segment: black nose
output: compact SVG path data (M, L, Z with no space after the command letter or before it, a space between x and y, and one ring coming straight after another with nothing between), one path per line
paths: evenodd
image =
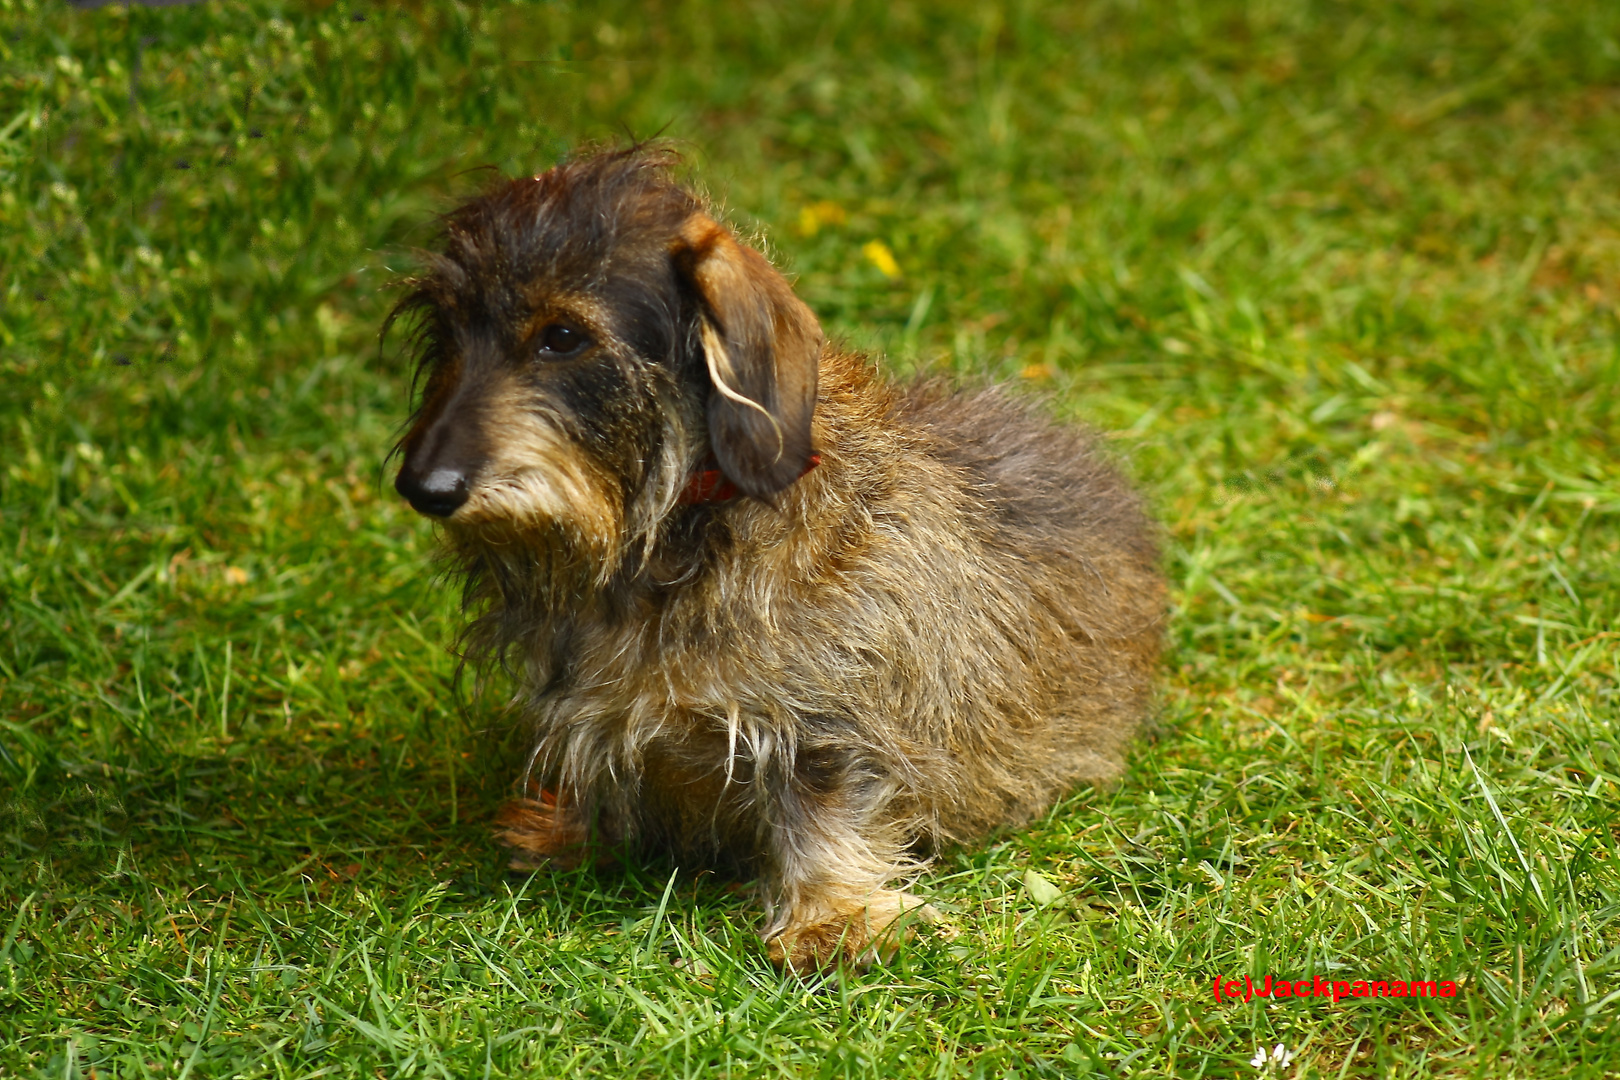
M459 470L441 467L435 468L423 478L407 466L401 469L396 479L395 489L420 513L442 518L450 517L468 498L467 476Z

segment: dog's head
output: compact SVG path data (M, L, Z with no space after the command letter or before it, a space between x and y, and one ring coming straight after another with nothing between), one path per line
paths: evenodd
M691 473L711 454L727 481L745 495L766 498L794 483L812 458L811 429L822 335L815 318L763 256L744 245L669 177L668 155L620 150L569 162L536 177L505 182L445 218L442 243L391 317L415 315L422 398L399 448L403 458L395 487L418 511L446 521L453 531L502 535L559 531L604 557L618 551L675 509Z

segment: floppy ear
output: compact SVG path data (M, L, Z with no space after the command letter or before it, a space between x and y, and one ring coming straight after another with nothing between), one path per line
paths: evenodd
M673 252L677 268L694 288L701 305L700 337L711 385L707 416L711 447L722 472L742 493L763 498L785 489L804 473L812 458L811 429L823 335L814 314L795 296L789 284L761 254L739 243L731 233L705 214L697 213L684 224Z

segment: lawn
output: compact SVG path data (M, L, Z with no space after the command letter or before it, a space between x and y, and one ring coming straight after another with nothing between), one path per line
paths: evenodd
M1198 0L769 3L235 4L137 10L0 2L0 1076L1587 1077L1620 1069L1620 5L1602 0ZM453 691L456 600L432 572L433 529L395 498L384 459L409 408L403 342L376 333L435 217L495 174L539 171L579 145L660 134L683 149L688 176L785 267L832 334L882 356L886 369L1009 381L1102 430L1161 518L1174 607L1157 718L1116 787L1077 792L1038 823L944 857L918 884L958 932L916 941L885 968L801 980L768 965L746 893L673 866L508 874L486 824L513 775L515 719ZM1450 980L1453 997L1216 999L1216 982Z

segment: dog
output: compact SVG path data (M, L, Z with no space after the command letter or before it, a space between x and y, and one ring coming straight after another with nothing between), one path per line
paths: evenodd
M1002 390L954 391L937 380L900 385L881 377L866 358L828 344L815 317L776 269L672 178L674 154L647 147L590 152L537 176L504 181L444 217L442 238L387 321L408 316L421 393L399 447L398 493L439 525L470 616L459 651L474 671L511 676L518 710L534 725L529 787L496 817L515 867L572 866L629 851L758 878L767 914L762 937L775 964L802 971L882 959L932 909L904 890L939 848L1029 820L1076 786L1117 776L1126 745L1150 706L1166 608L1155 532L1141 500L1084 430L1055 424Z

